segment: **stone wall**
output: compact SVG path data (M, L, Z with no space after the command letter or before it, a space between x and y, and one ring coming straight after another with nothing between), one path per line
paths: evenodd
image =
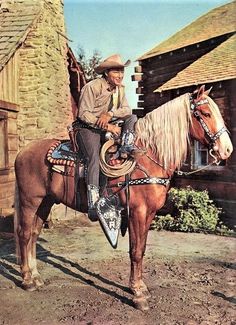
M19 101L20 111L18 115L18 124L19 140L20 149L32 140L40 138L48 138L52 137L63 138L67 137L66 126L72 122L72 112L70 99L69 76L67 68L67 41L65 35L65 27L63 9L63 1L59 0L31 0L30 3L34 2L41 7L40 15L33 24L23 44L20 49L19 82Z
M26 144L33 140L43 138L68 138L67 131L67 125L71 123L73 119L67 57L67 44L63 8L63 1L59 0L16 0L10 2L19 13L19 24L15 24L15 26L21 25L22 21L27 20L26 11L29 20L35 12L35 19L27 30L27 34L22 43L16 50L14 57L7 64L1 74L5 73L4 83L4 87L7 97L0 96L0 100L8 101L13 107L0 107L0 110L7 111L8 123L8 142L9 168L0 175L0 231L5 229L5 221L10 218L1 218L13 214L14 210L14 190L15 184L14 163L17 152L21 150ZM57 218L66 211L60 205L53 207L51 215ZM10 72L7 75L6 70ZM7 5L8 1L4 4Z

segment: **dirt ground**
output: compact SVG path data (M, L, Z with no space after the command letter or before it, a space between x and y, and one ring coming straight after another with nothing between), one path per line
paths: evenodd
M84 216L76 217L72 220L66 220L55 223L53 229L44 229L38 243L38 262L39 270L45 282L45 286L34 292L26 292L21 289L19 267L16 263L14 253L14 239L2 235L0 241L0 324L18 324L22 325L41 324L55 325L60 324L114 325L125 324L135 325L168 324L205 325L210 324L236 324L236 314L234 309L236 301L234 272L235 238L221 237L212 235L163 232L150 231L144 265L144 279L150 290L152 296L149 301L150 310L146 312L139 311L134 308L131 295L127 287L129 275L128 236L120 237L118 247L115 251L111 248L98 224L92 224L85 222Z

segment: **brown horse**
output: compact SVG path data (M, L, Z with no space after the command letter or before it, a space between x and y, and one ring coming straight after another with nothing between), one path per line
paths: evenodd
M188 149L189 137L196 139L206 146L211 146L216 156L220 159L227 159L232 151L232 145L219 110L217 106L204 90L204 86L195 94L185 94L165 104L138 120L136 126L137 140L136 145L145 148L147 153L139 158L135 168L131 174L131 180L139 180L135 186L130 185L128 229L129 235L131 268L129 285L134 295L134 301L137 307L143 310L148 309L148 290L142 279L142 266L148 231L151 223L156 213L164 204L169 186L168 180L185 159ZM47 151L55 140L40 140L30 144L19 153L16 159L15 167L18 190L17 211L15 221L16 237L21 259L21 269L23 280L22 285L25 290L34 290L43 284L37 269L36 260L36 242L43 224L46 220L54 203L62 203L75 209L74 184L74 177L64 176L51 170L51 166L46 159ZM86 187L84 181L80 185L81 201L81 211L85 213L87 208ZM123 190L119 194L122 204L126 206L126 196ZM110 179L110 185L116 184L125 178ZM115 192L119 187L113 186ZM163 180L168 182L162 184Z

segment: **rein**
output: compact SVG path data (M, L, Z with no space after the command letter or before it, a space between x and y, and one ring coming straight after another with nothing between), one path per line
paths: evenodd
M220 163L220 162L217 158L217 157L213 155L213 151L212 148L209 152L209 153L214 159L214 161L205 166L202 167L190 172L179 171L175 171L176 174L180 176L186 176L197 173L198 172L202 170L204 170L213 165L214 164L219 165Z
M186 176L197 173L198 172L202 170L206 169L214 164L219 165L220 163L220 161L218 161L217 157L213 155L213 151L212 148L209 152L209 153L214 159L214 161L205 166L202 167L190 172L179 171L175 171L170 169L173 173L175 173L180 176ZM148 159L149 159L157 165L164 169L165 170L164 166L163 166L158 162L150 156L147 154L145 154Z

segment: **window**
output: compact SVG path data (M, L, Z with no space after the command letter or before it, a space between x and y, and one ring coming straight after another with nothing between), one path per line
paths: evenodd
M7 128L7 113L5 112L1 112L0 110L0 170L3 170L8 168L8 145Z
M208 148L207 148L197 141L194 141L193 150L192 161L192 165L193 169L195 169L201 167L206 166L212 162L213 161L213 157L210 156ZM220 161L222 162L218 165L220 166L224 166L226 164L225 161ZM213 166L215 167L219 167L218 166L214 164Z
M199 167L208 165L209 157L208 149L201 144L200 142L196 141L194 141L194 146L193 163L193 168L197 168Z

